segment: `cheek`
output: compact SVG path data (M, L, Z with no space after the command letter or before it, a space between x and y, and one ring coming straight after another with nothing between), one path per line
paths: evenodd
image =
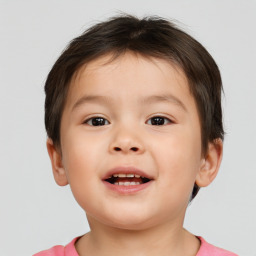
M99 177L98 171L101 164L101 161L97 161L97 159L104 159L100 156L100 152L99 148L104 146L99 142L101 141L97 141L91 136L85 136L83 132L77 132L73 131L65 134L65 139L62 146L63 150L63 163L66 173L68 177L69 183L73 193L77 194L81 194L85 189L87 192L91 189L92 190L93 185Z
M84 173L86 165L90 170L91 165L99 163L99 161L95 161L95 159L100 159L100 155L103 150L102 149L106 147L104 140L102 140L100 136L94 136L90 134L84 132L82 128L78 128L72 130L65 134L65 141L63 141L63 158L65 167L69 170L80 171Z
M92 206L97 203L90 199L95 198L95 194L97 190L98 179L100 179L100 176L97 171L98 161L94 160L97 159L95 152L95 148L88 143L84 143L83 140L75 140L73 136L73 140L68 144L68 150L63 152L63 156L64 166L68 179L71 190L75 199L80 206L86 211L90 211L91 207L92 208L96 206Z
M180 187L181 190L186 190L186 186L190 191L190 187L194 185L195 178L200 166L201 146L200 136L195 133L193 134L191 130L188 130L177 133L168 139L163 142L164 147L158 147L158 153L157 153L159 157L157 162L160 170L163 170L158 174L164 176L167 181L165 184L168 186Z

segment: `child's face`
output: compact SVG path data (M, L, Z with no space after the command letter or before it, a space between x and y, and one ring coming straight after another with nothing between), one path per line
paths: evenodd
M62 161L55 177L56 181L61 185L70 184L73 193L80 206L86 211L89 221L102 223L115 227L130 229L140 229L169 222L182 223L187 205L195 182L203 165L204 161L201 156L201 140L200 123L194 99L190 93L185 75L178 69L163 60L153 59L146 59L129 53L108 64L105 64L109 57L103 57L84 66L72 80L71 85L61 123L61 137ZM130 173L130 169L132 173L151 178L151 181L142 185L112 185L105 180L111 174ZM144 174L138 172L132 167L141 170ZM139 182L139 178L130 181Z

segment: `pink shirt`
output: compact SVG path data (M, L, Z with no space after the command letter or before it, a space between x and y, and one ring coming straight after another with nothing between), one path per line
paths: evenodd
M79 256L75 248L75 244L76 240L80 237L78 237L74 239L67 245L65 247L60 245L55 246L48 250L45 250L33 255L34 256ZM238 256L238 255L220 248L214 246L206 242L202 237L197 237L201 240L201 245L199 250L196 256Z

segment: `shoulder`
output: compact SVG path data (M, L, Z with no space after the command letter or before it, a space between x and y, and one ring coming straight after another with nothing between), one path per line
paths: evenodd
M64 256L64 246L58 245L56 246L55 246L47 250L44 250L40 252L33 255L34 256Z
M201 243L201 244L200 248L196 256L238 256L237 254L233 253L218 247L216 247L206 242L202 237L197 237L200 239Z
M75 248L75 243L78 239L80 237L75 237L70 243L65 246L59 245L53 247L47 250L42 251L33 255L34 256L63 256L67 255L72 256L79 256Z

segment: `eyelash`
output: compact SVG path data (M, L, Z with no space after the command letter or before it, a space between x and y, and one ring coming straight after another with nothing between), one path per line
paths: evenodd
M173 121L166 117L162 116L153 116L155 117L151 117L151 118L147 120L150 120L158 118L158 121L160 119L167 120L168 123L173 123ZM164 124L160 125L160 126L167 125L164 120Z
M106 123L105 121L107 121L108 122L107 126L109 123L110 125L109 121L106 119L102 117L94 117L90 118L84 121L83 123L91 126L102 126L106 125L105 123ZM158 118L158 122L160 118L161 121L162 119L167 120L167 123L174 123L173 121L168 118L167 118L163 116L156 116L152 117L146 121ZM93 120L95 120L96 119L102 119L100 120L105 122L103 123L105 124L101 125L93 125ZM164 124L155 124L155 126L160 126L167 125L164 120ZM92 124L88 124L89 121ZM153 126L152 122L151 123Z
M111 124L107 121L108 120L102 117L93 117L91 118L90 118L84 121L84 122L82 123L87 124L91 126L103 126L101 125L93 125L92 121L93 123L93 120L98 119L104 120L108 122L108 124ZM88 124L89 121L90 123L90 120L92 124Z

